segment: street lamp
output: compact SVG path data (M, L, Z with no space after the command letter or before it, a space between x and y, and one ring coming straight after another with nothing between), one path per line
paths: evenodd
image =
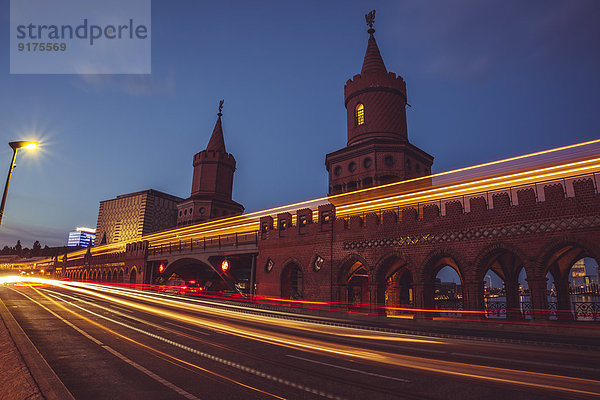
M16 165L15 161L16 161L17 150L22 148L27 149L34 149L38 146L38 142L32 141L15 141L8 144L13 149L13 153L12 160L10 165L6 182L4 190L0 207L0 225L2 220L8 189L11 178L12 172Z

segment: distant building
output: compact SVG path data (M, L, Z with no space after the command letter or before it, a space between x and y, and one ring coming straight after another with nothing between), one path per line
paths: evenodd
M586 269L585 263L584 259L580 259L572 266L571 271L571 286L576 287L585 285Z
M175 227L177 222L177 204L183 199L152 189L121 195L113 199L100 202L96 232L96 245L107 244L131 240L158 231Z
M67 247L86 247L93 246L95 242L95 229L91 228L81 227L77 227L75 231L69 231Z

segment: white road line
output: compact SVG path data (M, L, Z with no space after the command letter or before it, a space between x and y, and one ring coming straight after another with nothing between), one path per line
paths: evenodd
M288 357L294 358L314 363L332 367L346 370L363 374L373 376L379 377L381 378L394 380L406 383L412 382L410 380L382 375L351 368L341 366L333 364L322 362L301 357L293 355L287 354Z
M142 366L129 359L125 356L108 346L101 344L103 343L80 328L76 326L42 304L21 292L17 292L19 293L51 314L73 329L111 353L112 354L124 361L153 379L188 399L193 400L202 400L177 386L153 373Z
M518 363L534 365L543 366L554 367L558 367L562 369L568 369L581 370L593 372L600 373L600 370L595 368L586 367L569 365L565 364L559 364L540 362L526 360L505 358L493 356L489 356L473 354L462 353L454 352L450 352L449 355L453 355L483 359L487 359L495 361L505 361L513 363Z
M139 364L133 361L106 345L103 346L103 348L122 360L165 386L169 388L188 399L193 400L200 400L200 399L175 385L161 377L155 374Z
M94 312L81 306L65 300L59 296L49 294L49 296L56 298L63 302L86 312L99 318L104 319L113 323L130 329L136 332L140 333L189 352L219 363L254 375L275 382L304 391L310 393L317 394L320 396L336 400L343 400L343 398L330 393L326 393L313 388L309 387L284 379L275 376L247 366L207 353L198 350L158 335L124 323ZM44 291L51 292L49 290Z
M166 321L165 322L165 323L179 328L181 329L185 329L190 331L208 336L210 336L210 334L202 331L187 327L177 324Z

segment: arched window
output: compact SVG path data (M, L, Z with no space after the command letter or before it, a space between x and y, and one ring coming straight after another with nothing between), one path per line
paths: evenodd
M364 105L360 103L356 105L355 112L355 123L358 127L358 125L363 125L364 123Z

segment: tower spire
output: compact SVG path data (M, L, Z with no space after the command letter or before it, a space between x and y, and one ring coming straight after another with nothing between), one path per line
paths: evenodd
M213 151L221 151L226 154L225 142L224 141L221 118L224 100L219 101L218 118L212 133L211 137L207 146L206 150Z
M380 72L387 73L387 71L373 34L376 31L373 28L375 16L375 10L373 10L365 15L366 22L369 27L368 32L370 36L369 37L368 44L361 72L361 74L367 73Z

